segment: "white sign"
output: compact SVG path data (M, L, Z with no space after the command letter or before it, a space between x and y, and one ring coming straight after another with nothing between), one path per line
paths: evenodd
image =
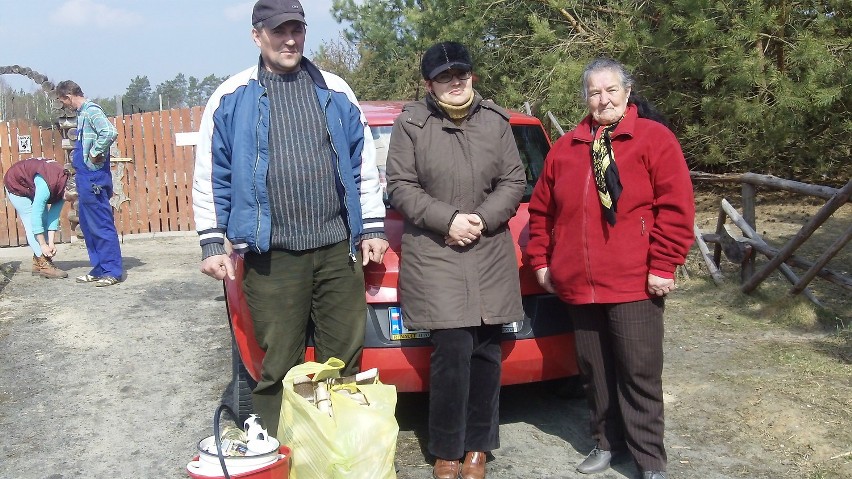
M23 153L32 154L32 144L30 135L17 135L18 147L18 152Z
M175 134L176 146L193 146L198 144L200 132L177 132Z

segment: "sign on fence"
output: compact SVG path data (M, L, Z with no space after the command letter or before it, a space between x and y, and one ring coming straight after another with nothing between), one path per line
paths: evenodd
M18 150L19 154L32 154L32 142L31 135L17 135L18 146Z

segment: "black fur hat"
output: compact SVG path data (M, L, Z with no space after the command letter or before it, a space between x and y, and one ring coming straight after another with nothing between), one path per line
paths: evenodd
M456 42L440 42L430 47L424 54L421 61L421 71L422 75L425 80L431 80L438 74L450 69L454 69L464 71L472 71L473 65L470 56L464 45Z

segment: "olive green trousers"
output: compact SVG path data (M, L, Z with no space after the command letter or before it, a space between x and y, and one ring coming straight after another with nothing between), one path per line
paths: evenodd
M366 323L366 304L363 271L359 254L353 262L349 255L348 241L306 251L290 251L278 250L261 254L249 253L245 255L245 267L243 289L255 329L255 339L265 352L260 379L252 394L254 412L260 415L270 434L277 434L283 388L282 381L289 369L304 361L309 322L313 322L313 335L316 362L324 362L331 357L339 358L347 365L342 374L353 374L359 370Z

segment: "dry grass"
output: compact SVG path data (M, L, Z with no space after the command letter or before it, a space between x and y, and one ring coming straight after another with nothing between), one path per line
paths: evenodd
M677 318L673 336L688 350L703 351L714 360L690 362L688 374L672 373L684 395L688 393L693 404L700 403L709 423L690 424L690 428L712 430L721 447L741 447L742 457L758 453L772 458L772 470L759 471L746 465L727 472L734 477L805 477L813 479L841 479L852 477L852 303L852 292L818 277L809 286L823 306L819 308L802 295L789 296L791 284L776 271L750 296L740 292L740 267L723 259L722 269L727 283L715 287L695 248L687 264L692 279L681 283L681 291L672 298L667 318ZM761 194L757 207L757 230L774 248L780 248L824 205L824 199L794 198L787 194ZM846 205L836 212L796 253L799 257L813 261L852 223L852 206ZM714 230L722 196L736 205L740 191L716 189L697 192L698 224L706 233ZM852 274L852 247L847 246L827 266L844 275ZM755 268L765 266L767 258L759 257Z

